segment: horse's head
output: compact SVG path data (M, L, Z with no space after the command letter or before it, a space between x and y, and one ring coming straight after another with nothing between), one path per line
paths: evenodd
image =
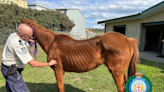
M26 24L32 28L33 31L34 29L34 28L36 24L36 22L32 20L26 19L28 20L25 20L21 18L22 22L25 24ZM35 38L34 33L32 39L35 40Z
M32 20L26 19L28 20L24 20L22 17L21 19L24 24L25 24L29 25L31 28L36 25L36 22Z

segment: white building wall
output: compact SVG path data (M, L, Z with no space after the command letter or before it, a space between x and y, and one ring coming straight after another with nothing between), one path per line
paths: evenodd
M75 25L72 29L71 34L78 34L82 37L79 38L85 38L86 36L85 26L86 28L85 24L86 26L86 20L82 13L77 9L68 9L66 13L70 20L74 22Z

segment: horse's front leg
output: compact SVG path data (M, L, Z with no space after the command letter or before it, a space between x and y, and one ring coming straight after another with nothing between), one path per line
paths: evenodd
M64 92L64 71L61 69L53 69L55 70L56 80L57 80L58 92Z
M62 61L59 54L58 55L59 51L59 50L55 48L55 46L51 48L47 56L47 62L49 62L51 60L56 60L57 62L58 63L50 67L54 70L56 77L58 89L58 92L64 92L64 73Z
M58 88L58 92L64 92L64 73L65 73L62 67L62 65L59 59L57 59L57 65L52 66L50 67L54 70L56 78Z

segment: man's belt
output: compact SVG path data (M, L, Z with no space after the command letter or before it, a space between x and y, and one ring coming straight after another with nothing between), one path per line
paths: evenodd
M5 72L4 76L6 76L6 77L12 74L14 74L18 71L19 72L23 71L23 68L18 68L17 69L16 64L12 64L11 66L8 66L5 65L2 63L5 67L7 67L7 71Z
M4 65L2 62L2 66L3 64L6 68L7 66L7 71L5 72L4 76L6 76L6 77L12 74L14 74L18 71L19 72L23 71L23 68L18 68L17 69L16 64L11 64L13 65L9 66Z
M2 63L2 65L8 68L11 66L7 66Z
M11 66L7 66L2 63L2 65L8 68ZM23 70L23 68L18 68L18 70Z
M16 64L14 64L9 67L8 68L4 75L5 76L7 77L8 76L12 74L15 74L17 70Z

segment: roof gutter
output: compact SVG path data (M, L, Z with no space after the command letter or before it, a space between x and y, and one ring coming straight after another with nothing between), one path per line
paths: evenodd
M118 18L108 20L100 21L99 20L98 24L104 23L108 23L121 21L125 21L139 18L139 14L140 16L142 12L132 15Z

